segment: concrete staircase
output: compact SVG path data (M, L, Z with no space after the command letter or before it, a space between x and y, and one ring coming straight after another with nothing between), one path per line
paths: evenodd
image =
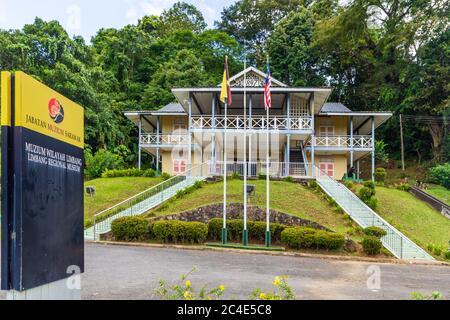
M371 226L376 226L383 229L388 233L381 240L385 248L398 258L408 260L434 260L434 258L395 228L389 224L363 202L350 190L333 179L325 175L319 176L318 174L317 182L324 192L340 205L341 208L360 226L364 228Z
M178 176L168 180L118 204L96 215L96 221L92 227L85 229L84 235L86 240L99 240L101 235L111 231L111 223L118 218L129 216L133 216L140 215L158 206L176 195L179 190L182 190L193 185L196 181L203 180L205 178L197 176L193 177L189 176Z

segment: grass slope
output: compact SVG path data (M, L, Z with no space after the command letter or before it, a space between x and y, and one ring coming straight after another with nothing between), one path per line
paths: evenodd
M449 205L450 205L450 190L445 188L445 187L437 185L430 185L426 191L425 189L426 192L440 200Z
M431 243L441 246L446 249L450 240L450 220L446 218L425 203L407 192L402 191L390 188L380 187L376 188L377 195L376 196L379 200L379 206L376 211L387 221L397 228L412 240L425 249Z
M92 198L85 194L84 209L85 207L85 220L90 219L93 215L118 203L163 181L161 178L135 177L120 177L118 178L101 178L85 182L85 186L94 186L96 190L94 198Z
M272 209L287 213L316 222L338 232L344 233L352 229L342 215L335 212L328 204L321 195L299 184L279 181L271 181L270 185L271 199L270 205ZM178 213L210 204L219 203L223 203L223 182L205 185L200 189L179 199L173 199L162 206L150 212L151 215L164 215ZM243 181L236 179L227 181L227 202L243 203ZM266 192L264 180L255 180L248 183L256 186L256 191L254 196L250 198L249 205L257 205L262 208L266 208Z

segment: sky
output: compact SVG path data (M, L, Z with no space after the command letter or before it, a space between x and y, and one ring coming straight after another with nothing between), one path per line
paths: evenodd
M68 32L71 36L76 35L82 35L88 43L100 28L120 28L130 23L135 24L143 16L152 14L159 15L163 10L171 7L178 0L36 0L0 0L0 29L18 29L22 28L24 24L32 23L37 16L45 20L58 20ZM195 5L203 14L207 23L211 28L214 24L214 21L219 20L223 8L235 2L235 0L183 0L186 2Z

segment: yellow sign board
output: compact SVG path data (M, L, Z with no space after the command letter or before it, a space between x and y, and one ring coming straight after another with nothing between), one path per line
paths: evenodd
M15 72L15 106L14 123L16 127L20 126L70 144L80 148L84 148L84 111L82 107L60 94L39 82L30 76L22 72Z

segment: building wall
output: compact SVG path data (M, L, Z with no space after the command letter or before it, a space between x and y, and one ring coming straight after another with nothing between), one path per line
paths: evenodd
M334 174L333 178L339 180L341 180L346 172L347 172L348 161L349 161L346 155L317 155L316 153L314 164L316 168L319 168L319 164L322 162L332 162L334 165ZM311 163L311 158L310 154L307 155L308 163Z
M349 121L348 117L337 117L339 116L331 117L325 117L321 116L315 118L315 127L316 135L320 135L320 127L323 126L333 126L334 128L334 135L348 135Z

